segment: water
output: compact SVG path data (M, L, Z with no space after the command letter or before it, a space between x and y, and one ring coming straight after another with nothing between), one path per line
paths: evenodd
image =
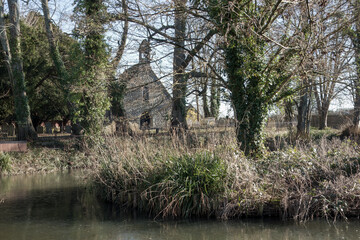
M154 221L148 218L121 213L117 207L104 203L96 198L90 189L86 189L83 178L80 173L72 174L71 173L6 177L0 178L0 240L112 240L164 239L175 240L181 239L198 240L207 240L264 239L295 239L299 240L306 239L360 239L360 221L354 220L347 222L338 222L334 225L322 220L313 221L303 225L275 220L263 220L259 219L253 220L222 221L210 220L184 221Z

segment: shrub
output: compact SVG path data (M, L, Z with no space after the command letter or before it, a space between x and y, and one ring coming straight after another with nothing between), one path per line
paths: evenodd
M0 153L0 173L5 171L10 172L11 168L11 159L9 155L5 153L1 152Z

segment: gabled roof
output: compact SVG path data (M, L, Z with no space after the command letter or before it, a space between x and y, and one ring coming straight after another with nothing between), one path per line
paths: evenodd
M126 70L119 76L119 80L127 84L132 82L129 81L137 76L137 75L142 74L142 75L147 74L153 80L150 82L133 86L128 86L128 88L132 89L137 87L141 87L148 84L156 84L163 92L163 93L167 98L172 99L171 95L170 95L165 87L152 69L149 63L139 63L134 65Z

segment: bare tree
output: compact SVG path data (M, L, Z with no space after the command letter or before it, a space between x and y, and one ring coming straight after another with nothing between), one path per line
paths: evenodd
M174 128L187 128L186 119L186 101L188 80L193 74L191 68L189 71L190 64L193 59L207 42L214 36L216 32L210 29L199 38L192 39L186 26L187 21L194 12L190 7L190 3L186 0L175 0L167 1L145 1L140 4L137 0L128 5L130 10L126 17L124 13L119 13L115 14L114 18L120 20L126 19L130 22L141 26L145 28L149 39L156 43L163 44L167 44L167 47L172 46L173 50L172 67L172 79L173 77L172 88L173 100L171 116L171 126Z

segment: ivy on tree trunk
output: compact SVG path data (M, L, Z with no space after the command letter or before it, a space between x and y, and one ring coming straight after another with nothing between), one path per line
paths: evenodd
M110 107L110 102L108 96L108 84L106 70L109 66L108 59L108 54L106 50L106 44L104 38L104 33L105 31L103 26L107 17L106 14L106 7L103 0L76 0L75 12L78 14L79 36L83 45L84 53L83 65L81 71L79 85L77 88L77 92L74 96L78 103L77 107L76 118L81 126L87 134L100 134L105 118L105 113Z
M357 75L355 80L354 81L354 85L355 89L354 90L355 94L354 109L353 126L356 128L360 127L359 126L360 116L360 0L356 0L355 5L355 9L353 14L355 18L355 33L353 39L352 39L355 50L355 56L356 71Z
M13 81L13 90L15 107L15 111L18 129L18 139L20 140L33 139L37 137L37 135L32 123L30 115L30 109L28 99L26 94L25 77L23 69L20 35L21 35L20 28L20 17L19 4L18 0L8 0L10 23L11 23L10 30L10 38L11 60L11 65Z
M175 8L175 25L174 23L175 31L174 56L173 57L173 100L171 116L171 128L187 128L186 117L186 100L187 78L185 74L185 68L184 63L186 58L185 51L186 18L186 6L187 0L174 0Z

